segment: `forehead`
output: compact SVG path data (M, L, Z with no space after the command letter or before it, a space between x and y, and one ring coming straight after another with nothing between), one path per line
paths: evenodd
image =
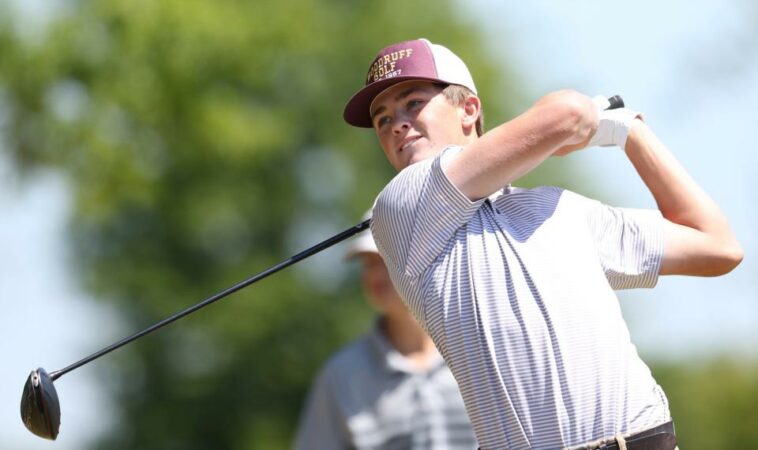
M398 83L386 89L376 96L369 107L369 111L372 116L382 107L393 101L401 100L411 94L419 92L433 95L442 91L442 87L437 83L423 80L412 80Z

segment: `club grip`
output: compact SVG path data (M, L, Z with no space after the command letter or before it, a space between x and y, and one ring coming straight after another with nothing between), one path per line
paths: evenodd
M614 96L608 98L609 104L607 110L622 108L625 106L622 97L618 95L614 95Z

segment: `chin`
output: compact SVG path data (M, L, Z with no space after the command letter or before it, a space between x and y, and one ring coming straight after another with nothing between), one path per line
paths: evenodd
M414 153L411 157L408 162L408 166L425 160L433 157L437 155L438 153L439 152L431 151L425 151L427 152L422 152Z

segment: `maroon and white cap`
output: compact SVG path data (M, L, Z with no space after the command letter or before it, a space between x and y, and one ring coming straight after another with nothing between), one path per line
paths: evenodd
M477 92L471 75L465 63L456 55L446 47L432 43L424 38L397 43L386 47L380 51L370 66L366 77L365 86L354 95L345 106L343 117L347 123L359 127L372 128L372 123L369 110L374 98L386 89L400 82L412 80L424 80L464 86L476 94Z

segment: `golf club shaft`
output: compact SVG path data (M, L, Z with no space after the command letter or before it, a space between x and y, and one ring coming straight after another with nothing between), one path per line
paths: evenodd
M310 248L303 251L276 265L240 282L235 285L173 315L153 325L146 329L119 341L93 354L58 371L51 372L49 376L53 382L63 375L84 365L158 329L198 310L254 283L338 243L368 228L370 224L370 218ZM624 107L623 99L617 94L609 98L609 109L615 109Z
M121 340L89 356L62 369L49 374L50 378L54 381L66 373L78 368L156 330L219 300L260 280L332 246L368 228L370 224L370 218L291 257L214 295L163 320L142 331Z

